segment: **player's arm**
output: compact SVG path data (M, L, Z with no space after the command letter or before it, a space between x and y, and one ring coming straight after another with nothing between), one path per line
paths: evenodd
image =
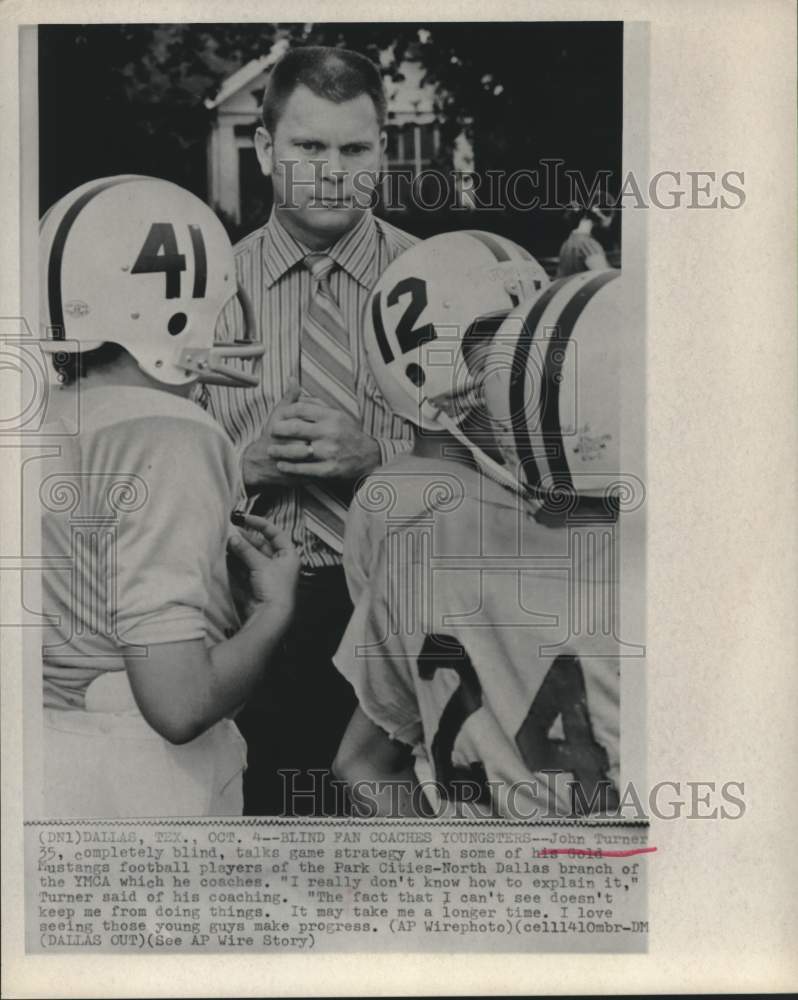
M393 740L358 707L355 711L344 735L333 765L334 775L347 783L355 811L371 816L398 818L424 816L424 798L417 787L418 781L412 766L412 754L410 748L397 740Z
M254 601L252 612L243 627L233 637L210 648L200 639L149 645L147 658L126 657L129 680L140 711L150 725L169 742L182 744L194 739L217 722L233 713L245 700L272 656L289 623L293 611L299 559L287 536L264 519L247 516L245 522L249 536L233 536L230 543L234 554L248 568ZM252 544L253 528L263 533L259 545Z

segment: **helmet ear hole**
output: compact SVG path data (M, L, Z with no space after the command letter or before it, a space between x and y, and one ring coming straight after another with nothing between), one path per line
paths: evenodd
M177 336L185 329L188 320L187 315L183 312L177 312L170 317L167 326L168 331L171 336Z
M422 368L417 363L412 363L407 366L405 371L407 376L414 385L419 388L424 385L426 379L426 375Z

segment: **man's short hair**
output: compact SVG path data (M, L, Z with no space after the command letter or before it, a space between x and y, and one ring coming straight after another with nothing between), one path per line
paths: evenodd
M320 97L339 104L365 94L370 97L376 110L379 127L384 127L387 111L387 101L379 69L370 59L356 52L341 48L318 46L307 46L289 50L274 66L263 98L262 119L264 127L272 134L290 94L301 84Z

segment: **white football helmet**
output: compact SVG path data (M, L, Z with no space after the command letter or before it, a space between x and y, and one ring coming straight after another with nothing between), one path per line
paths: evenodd
M167 385L181 385L196 381L233 386L257 386L258 376L224 364L227 359L256 359L263 355L263 347L250 341L254 325L251 306L237 282L233 252L225 230L213 211L199 198L171 182L142 176L124 175L90 181L66 195L49 210L40 223L41 325L46 329L42 349L47 353L89 351L109 341L126 349L146 374ZM237 294L245 319L245 338L230 345L213 342L217 319L225 304Z
M429 431L441 428L440 413L444 413L459 423L467 413L478 382L472 369L470 347L478 342L488 328L494 328L509 311L550 283L545 271L527 251L503 237L477 231L464 231L440 235L426 240L405 251L386 269L373 291L366 311L365 346L368 361L379 387L393 411Z
M628 448L622 456L620 435L624 330L634 320L619 270L590 271L559 280L509 314L491 340L483 367L483 398L493 426L494 440L512 477L549 506L568 508L578 496L607 499L609 509L634 509L644 494L642 465Z

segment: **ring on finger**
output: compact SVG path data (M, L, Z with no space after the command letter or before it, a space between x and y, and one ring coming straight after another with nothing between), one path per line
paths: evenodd
M306 457L311 460L314 456L314 450L313 445L309 440L306 443L307 452L306 450Z

